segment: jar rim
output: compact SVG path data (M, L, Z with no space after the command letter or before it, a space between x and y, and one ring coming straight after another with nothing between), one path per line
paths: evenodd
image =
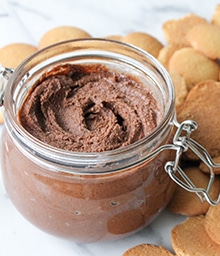
M71 165L71 158L78 159L79 163L88 159L97 165L100 159L107 158L112 160L117 158L117 155L126 154L130 157L130 152L135 150L143 145L148 143L164 129L173 120L175 109L175 94L173 84L168 72L162 64L157 59L147 52L133 45L109 39L95 38L88 38L84 39L77 39L60 42L40 50L29 57L18 66L9 80L6 88L4 105L6 109L5 123L7 126L9 117L13 127L16 131L17 136L24 146L24 139L28 139L28 143L25 145L27 150L32 151L31 148L34 144L40 151L34 151L35 157L39 152L39 157L43 157L47 160L53 160L53 158L50 159L51 154L59 156L63 159L62 164L67 161L66 165ZM158 71L168 88L168 101L167 101L163 116L156 128L155 128L146 136L136 142L124 147L102 152L77 152L69 151L53 147L35 138L22 127L13 111L13 107L9 103L12 97L11 88L12 88L14 79L22 73L28 63L34 59L38 59L39 56L50 53L55 48L74 43L79 44L85 42L89 44L91 43L95 45L96 43L113 44L116 46L124 47L139 54L140 55L155 66L156 66ZM43 150L49 153L47 155L43 154Z

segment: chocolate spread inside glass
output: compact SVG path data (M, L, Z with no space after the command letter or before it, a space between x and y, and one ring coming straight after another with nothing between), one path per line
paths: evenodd
M157 101L147 87L145 87L136 79L131 76L111 71L100 65L73 65L67 64L63 66L57 67L43 76L37 83L25 101L19 114L20 121L23 127L34 136L44 142L56 147L68 150L82 152L98 152L111 150L129 145L148 135L157 125L161 118L161 114Z
M77 65L65 64L45 73L37 81L26 97L19 111L18 116L20 123L27 131L40 140L59 149L59 155L49 151L52 156L53 161L43 157L35 150L27 151L22 143L10 134L10 129L4 129L2 139L2 167L5 187L13 203L23 216L33 224L48 233L68 239L81 242L90 242L117 239L133 233L147 225L153 220L168 203L173 193L173 183L164 170L165 163L170 160L172 155L170 151L162 152L152 159L148 159L150 144L152 148L169 142L171 131L163 133L138 147L130 147L128 151L122 151L129 145L148 135L160 123L163 114L158 101L148 87L131 75L113 71L99 64L87 65ZM78 173L78 166L74 161L74 155L85 156L84 152L94 152L101 164L91 164ZM68 159L71 165L66 167L60 161L64 153L68 155ZM113 149L117 149L117 159L114 158ZM105 159L111 159L110 163Z

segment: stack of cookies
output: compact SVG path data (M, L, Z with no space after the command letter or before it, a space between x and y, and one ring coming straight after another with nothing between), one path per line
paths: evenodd
M210 21L194 14L190 14L176 20L169 20L164 23L162 28L167 44L163 45L158 39L144 32L133 32L123 36L119 35L106 36L106 38L112 39L131 44L141 48L147 51L160 61L168 71L172 79L176 93L176 102L177 120L180 122L190 119L195 120L198 124L199 128L192 134L192 138L198 142L207 149L214 162L220 162L220 117L219 113L220 99L220 4L216 6ZM174 227L171 232L172 245L176 255L183 256L203 255L204 256L220 255L220 205L215 206L211 206L206 202L201 203L199 199L196 195L186 191L178 186L168 207L171 212L177 214L181 214L187 217L185 221ZM89 38L92 36L87 32L77 27L65 26L61 26L53 29L45 33L39 41L38 45L34 46L22 43L17 43L4 46L0 50L0 62L4 67L15 68L26 58L40 49L55 43L71 39L84 38ZM187 175L192 179L195 185L201 187L206 187L209 180L209 170L192 152L188 151L183 156L184 170ZM122 256L145 255L162 255L171 256L173 254L163 247L150 244L141 244L127 250ZM214 168L216 178L212 185L210 193L211 197L216 200L220 191L220 185L219 180L220 168ZM3 108L0 108L0 123L3 123Z
M198 124L198 129L192 133L191 137L198 142L205 148L216 163L220 163L220 117L219 113L220 99L220 4L216 6L210 22L203 18L194 14L190 14L177 20L169 20L163 24L163 31L168 45L161 48L157 57L160 62L166 67L172 79L176 93L176 101L177 119L180 123L185 120L195 120ZM181 256L191 256L198 255L205 256L220 255L220 204L216 206L211 206L206 202L201 202L196 194L188 192L178 185L168 208L172 213L186 216L186 220L173 228L171 232L172 247L176 255ZM184 155L183 160L183 168L185 173L193 182L195 186L202 188L206 188L210 178L209 174L210 170L204 163L200 161L194 153L188 150ZM122 256L149 255L174 255L166 249L159 246L153 246L150 244L141 244L127 250ZM211 198L216 201L220 192L220 185L219 180L220 168L214 168L213 170L216 176L211 188L210 193Z

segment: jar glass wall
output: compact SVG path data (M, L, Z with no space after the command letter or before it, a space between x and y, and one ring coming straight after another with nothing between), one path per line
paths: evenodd
M1 149L3 178L6 189L13 203L25 218L41 229L51 234L76 241L86 242L117 239L133 233L149 224L168 203L172 195L174 186L164 169L164 164L174 158L172 152L168 150L162 152L153 158L150 157L150 153L162 145L169 143L173 131L174 105L174 95L172 83L165 69L153 57L137 48L121 43L109 40L93 39L63 42L40 51L25 61L17 68L7 84L4 101L5 111L5 123L3 128ZM126 74L131 74L152 91L158 101L162 115L162 119L156 128L146 137L126 147L104 152L81 153L62 150L48 145L31 136L20 124L18 120L18 114L24 100L37 80L45 73L57 66L66 63L77 64L100 64L106 66L108 69Z

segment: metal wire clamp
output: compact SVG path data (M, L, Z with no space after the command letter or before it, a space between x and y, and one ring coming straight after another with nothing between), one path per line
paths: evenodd
M180 186L190 192L196 193L199 198L202 202L207 201L211 205L217 205L220 201L220 193L217 199L213 200L210 195L210 191L212 187L215 177L213 170L213 168L219 168L220 164L214 163L211 157L204 147L203 147L198 143L190 137L191 133L197 128L197 122L190 120L185 120L180 124L175 120L174 122L177 127L177 130L174 136L173 141L173 145L170 146L170 148L176 150L176 156L174 161L170 161L166 163L165 167L165 171L169 174L170 178L174 181ZM192 150L199 158L201 160L207 165L210 171L210 178L206 188L202 188L196 187L183 170L179 165L180 160L182 153L188 150L188 149Z

